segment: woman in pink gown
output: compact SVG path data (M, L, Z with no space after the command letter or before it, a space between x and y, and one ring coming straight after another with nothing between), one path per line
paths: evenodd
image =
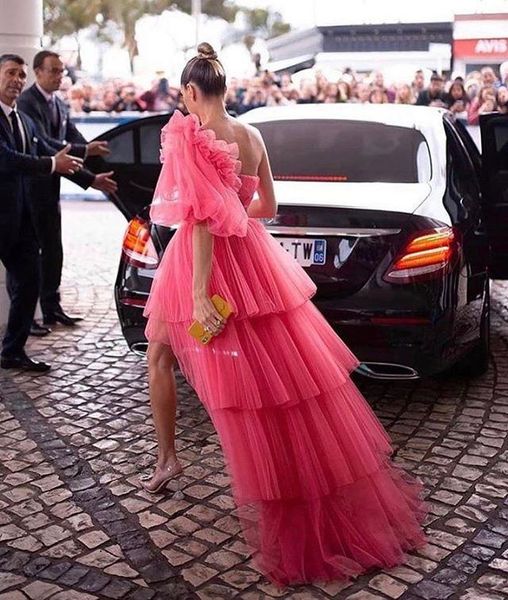
M182 75L182 94L190 115L176 112L162 131L162 168L151 210L152 221L165 225L180 224L157 271L145 313L148 318L150 396L159 448L157 467L144 489L155 493L182 470L175 453L174 440L176 394L173 371L176 361L208 412L218 432L232 481L232 490L245 537L259 569L274 582L281 585L346 578L374 567L391 567L404 561L405 552L426 543L420 524L424 515L420 486L390 461L390 439L349 376L359 363L309 300L316 290L312 280L255 218L275 216L276 209L271 172L260 132L229 117L224 108L225 74L210 45L200 44L198 56L190 60ZM195 318L217 334L206 347L189 335L188 327ZM233 305L234 313L225 324L209 299L217 293Z

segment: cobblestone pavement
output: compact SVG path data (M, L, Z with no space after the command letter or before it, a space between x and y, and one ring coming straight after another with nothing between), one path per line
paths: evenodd
M188 386L181 386L178 420L178 451L186 469L178 488L174 485L169 494L152 497L140 490L137 474L153 461L155 446L148 405L145 361L127 351L116 319L112 291L124 221L111 206L102 203L74 202L64 204L66 263L64 282L64 306L86 315L86 321L74 331L59 327L46 339L31 339L29 352L54 364L51 374L39 376L2 372L0 385L0 600L170 599L175 598L262 600L266 598L375 600L387 598L489 600L508 598L508 352L508 285L494 284L493 353L490 373L481 379L452 378L400 384L360 383L362 389L394 439L397 461L427 484L430 513L426 523L430 543L398 568L370 573L349 584L338 583L277 590L253 569L239 532L220 447L208 417Z

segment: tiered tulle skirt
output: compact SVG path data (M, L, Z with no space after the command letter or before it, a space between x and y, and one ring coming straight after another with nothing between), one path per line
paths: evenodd
M280 585L347 578L373 567L393 566L403 561L405 552L426 543L420 525L424 515L420 486L389 460L391 448L387 434L348 375L359 363L309 300L315 289L307 275L257 222L250 220L247 238L215 238L210 293L218 293L234 304L236 313L224 330L209 346L202 346L186 333L192 317L192 225L183 224L165 254L147 306L147 338L171 345L185 376L209 412L221 440L246 541L252 549L257 566L272 580Z

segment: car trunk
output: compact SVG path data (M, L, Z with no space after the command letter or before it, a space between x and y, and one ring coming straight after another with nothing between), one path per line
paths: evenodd
M276 194L279 200L278 216L267 225L267 229L281 244L306 270L318 287L317 298L337 297L342 298L356 293L378 270L384 272L408 236L415 231L426 226L416 218L411 218L411 214L426 198L430 189L428 184L405 184L276 182Z

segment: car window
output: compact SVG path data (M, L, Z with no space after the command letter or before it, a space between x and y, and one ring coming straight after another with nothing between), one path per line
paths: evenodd
M458 190L461 196L466 196L471 195L480 196L480 183L472 160L461 139L453 128L449 124L446 128L447 132L447 144L449 160L451 168L451 184Z
M104 159L106 162L120 164L134 164L134 141L133 130L131 129L111 137L108 141L110 152Z
M508 153L508 127L496 127L494 132L495 138L495 143L496 151L498 155L506 156Z
M460 121L456 120L453 125L454 125L455 131L462 142L472 162L476 172L477 177L480 178L481 174L481 155L478 148L476 144L469 133L464 125Z
M413 183L426 182L431 179L431 158L425 137L416 129L373 122L324 119L306 120L285 120L254 124L262 133L268 152L275 180L312 181Z
M160 164L160 146L161 124L157 122L143 125L139 128L140 142L140 162L143 164Z

